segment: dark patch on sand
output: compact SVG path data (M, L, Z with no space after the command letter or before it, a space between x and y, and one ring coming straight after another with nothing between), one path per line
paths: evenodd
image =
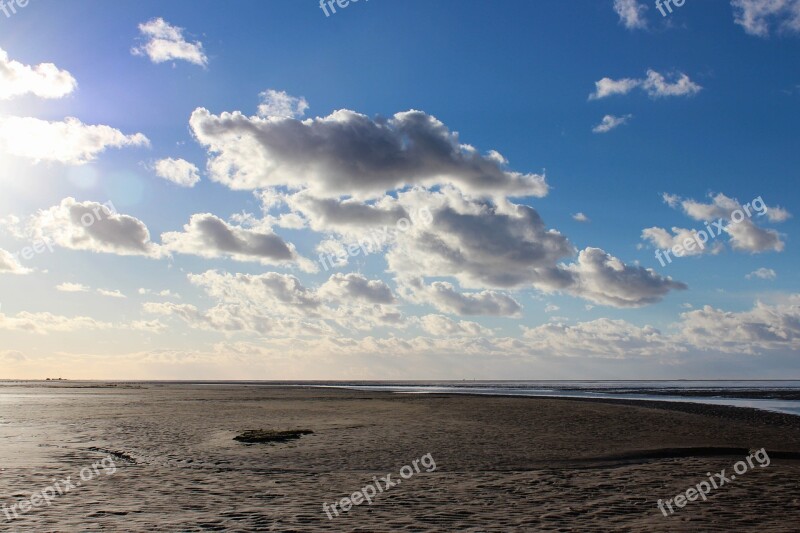
M263 430L247 430L232 439L246 444L267 443L281 443L293 440L298 439L303 435L314 433L310 430L291 430L285 431Z

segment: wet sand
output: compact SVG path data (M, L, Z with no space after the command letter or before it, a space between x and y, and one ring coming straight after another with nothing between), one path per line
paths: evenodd
M80 470L109 456L114 459L115 473L100 471L70 491L9 521L0 513L1 531L369 531L797 531L800 515L800 418L742 409L685 404L439 395L403 395L342 390L231 385L151 384L112 387L64 382L46 384L0 383L0 505L9 506L67 476L79 481ZM763 447L772 458L768 467L758 466L709 494L708 501L693 501L666 518L656 506L657 499L669 499L725 468L728 475L749 450ZM321 505L341 500L387 474L402 483L334 518L328 518ZM246 444L232 440L241 432L254 429L314 431L295 440L274 444ZM400 479L400 469L429 453L437 468Z

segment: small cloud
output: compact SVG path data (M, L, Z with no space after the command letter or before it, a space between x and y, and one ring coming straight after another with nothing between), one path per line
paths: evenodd
M77 283L72 283L66 282L58 285L56 287L57 290L63 292L88 292L90 289L90 287Z
M26 65L10 59L6 51L0 48L0 100L5 100L24 95L31 94L40 98L51 99L61 98L73 92L77 86L77 81L68 71L58 69L53 63L44 63L34 66Z
M673 208L677 207L681 199L678 195L666 193L662 193L662 199L669 207Z
M590 220L584 213L580 212L573 215L572 216L573 220L584 223L586 223L590 222Z
M120 299L128 298L124 294L117 290L97 289L97 293L103 296L117 298L122 298Z
M146 56L154 63L161 63L172 60L183 60L203 67L207 65L208 59L204 52L202 43L198 41L191 43L186 41L183 36L183 28L170 25L162 18L155 18L138 26L142 37L147 39L146 43L138 47L134 47L131 51L132 55Z
M766 38L770 35L771 26L777 26L779 32L790 33L800 32L800 0L732 0L731 4L734 10L734 21L744 29L747 34Z
M556 305L552 304L548 304L545 308L544 310L547 314L548 313L554 312L560 310L560 307Z
M772 269L764 268L762 267L746 275L746 279L750 279L757 278L765 280L774 280L777 276L776 272Z
M614 0L614 10L618 15L622 24L628 29L643 29L647 28L647 22L644 16L647 9L646 5L640 3L636 0Z
M680 72L673 73L666 76L652 69L648 69L645 78L641 79L627 78L616 80L607 77L595 82L596 90L589 96L589 100L595 100L604 98L614 95L624 95L636 88L641 88L652 98L676 97L681 96L693 96L702 90L701 86L691 80L688 75Z
M600 123L591 130L595 133L606 133L628 122L632 115L629 114L624 116L619 117L612 115L605 115Z
M199 170L194 164L182 159L165 158L160 160L155 163L154 169L157 176L172 182L182 187L193 187L200 181Z
M296 119L302 117L310 106L304 97L294 97L283 91L276 91L271 89L260 93L261 103L258 107L258 115L261 117L283 117Z

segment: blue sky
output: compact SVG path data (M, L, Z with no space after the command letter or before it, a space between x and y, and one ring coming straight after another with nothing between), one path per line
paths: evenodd
M797 377L800 322L796 235L800 32L797 0L768 4L760 0L688 1L663 18L654 3L634 0L509 2L360 0L326 17L317 2L293 0L262 2L63 2L33 0L8 18L0 11L0 256L0 355L7 377L188 378L336 379L455 378L652 378ZM751 217L710 243L707 252L661 265L653 254L680 230L690 232L759 197L768 214ZM351 244L407 213L414 225L367 256L347 257L347 264L327 271L319 266L320 243ZM79 215L109 201L114 208L82 228ZM54 251L14 257L43 239L51 239ZM616 126L604 132L593 131L605 118ZM81 125L66 132L66 117L76 117ZM167 159L181 163L168 172L158 163ZM193 164L198 179L180 182Z

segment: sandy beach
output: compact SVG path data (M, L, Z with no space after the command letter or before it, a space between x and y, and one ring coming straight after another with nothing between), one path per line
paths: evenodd
M107 384L66 382L53 384L5 383L0 387L0 503L6 509L68 476L81 484L23 513L9 520L1 514L4 531L364 531L795 531L800 519L800 421L792 416L702 405L440 395L406 395L312 388L182 384ZM706 502L698 498L664 517L656 501L670 499L725 469L727 478L750 451L763 448L769 456L768 466L756 462L745 473L710 492ZM314 431L295 440L273 444L246 444L233 440L240 432L251 429ZM389 475L391 485L371 499L329 518L322 507L351 496ZM436 468L413 468L413 462L428 454ZM83 470L105 459L108 467Z

